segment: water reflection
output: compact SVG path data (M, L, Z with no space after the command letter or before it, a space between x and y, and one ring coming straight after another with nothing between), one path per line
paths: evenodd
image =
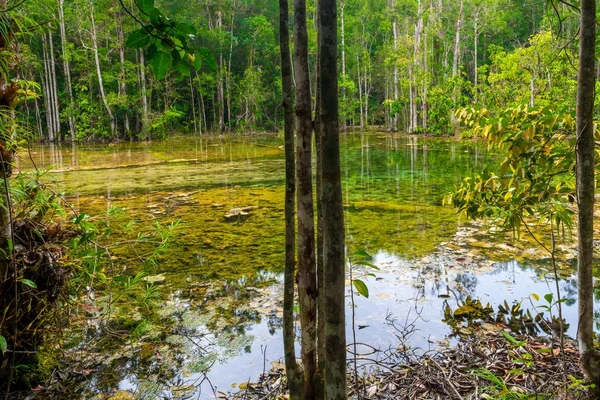
M114 145L42 146L32 149L32 156L39 167L52 167L61 186L78 210L94 215L107 213L114 208L126 209L141 223L160 221L162 225L181 219L176 243L161 259L156 272L167 274L167 284L162 288L168 297L153 323L163 327L160 347L136 347L123 358L110 359L105 368L92 376L86 393L109 392L117 387L142 393L153 391L171 396L180 388L199 386L203 394L196 393L194 398L211 398L214 390L231 391L231 384L255 379L269 363L282 357L281 324L281 271L283 263L283 155L278 138L246 139L196 137L149 143L122 143ZM385 320L388 313L404 321L417 310L421 319L410 345L427 349L450 332L442 321L445 302L454 306L471 295L493 304L518 301L532 294L552 293L555 286L531 266L515 261L497 262L491 249L487 259L450 253L442 244L454 238L460 223L453 209L441 206L442 197L464 178L496 162L478 143L378 134L374 135L348 135L342 139L344 199L348 253L362 248L374 255L374 262L382 269L373 278L358 270L369 287L370 299L356 298L355 314L357 324L366 327L358 331L356 340L382 349L396 345L396 332ZM570 277L560 284L566 299L564 315L572 325L568 333L574 336L576 281ZM232 222L223 218L228 209L256 205L249 218ZM110 345L97 351L111 354L120 344L103 337ZM116 258L115 263L126 262L126 250ZM19 161L23 169L31 165L25 158Z

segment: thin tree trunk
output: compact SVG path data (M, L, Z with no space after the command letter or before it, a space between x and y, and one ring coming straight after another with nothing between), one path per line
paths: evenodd
M325 300L326 361L325 372L325 398L329 400L343 400L347 399L346 376L345 298L345 248L344 221L341 182L339 138L338 78L337 73L337 12L335 0L321 0L320 15L320 52L321 122L323 145L322 155L324 160L322 170L322 188L321 199L323 210L323 237L324 279L326 283Z
M53 120L54 122L55 135L55 139L59 141L61 140L60 133L59 103L58 96L58 90L56 72L56 64L54 55L53 40L51 31L49 29L48 34L49 51L50 59L49 61L51 77L52 86L51 84L52 101L54 116Z
M594 325L593 302L594 297L593 278L593 239L594 189L595 185L594 176L595 161L594 156L594 129L593 118L595 83L596 5L594 0L581 0L580 45L577 102L577 144L576 148L577 164L578 236L578 311L579 317L578 338L582 369L586 377L596 385L597 395L600 387L600 354L594 348Z
M322 202L320 201L322 190L322 171L323 165L322 150L323 140L320 119L321 121L321 80L320 65L318 61L320 56L320 46L317 44L317 51L315 67L315 118L314 122L316 153L316 182L317 202L316 206L317 212L317 249L316 256L317 278L317 289L318 293L317 300L317 371L315 377L316 395L316 399L324 399L324 377L326 360L325 299L324 294L325 288L323 254L323 213ZM317 7L315 21L315 29L317 29L317 42L319 44L322 32L319 28L320 20L320 10L322 0L317 0Z
M428 47L429 25L429 20L425 28L423 38L423 65L422 69L423 73L422 84L421 108L423 133L427 133L428 123L428 107L427 103L428 85Z
M226 79L226 93L227 115L227 121L228 129L230 130L232 129L231 114L231 78L232 64L234 28L234 16L235 0L231 6L232 10L231 20L230 37L230 45L228 63L228 69Z
M126 78L125 61L125 48L123 31L122 18L122 12L118 10L117 15L117 38L119 46L118 50L119 54L120 65L119 88L119 95L123 97L127 96ZM130 137L130 132L129 115L126 107L123 123L124 132L126 137Z
M364 117L362 105L363 105L362 81L361 76L360 57L357 53L357 70L358 82L359 98L360 120L360 127L362 128L364 125Z
M59 21L61 41L63 64L65 79L65 83L68 95L69 104L67 110L71 141L76 141L76 131L74 111L74 105L75 107L71 80L71 76L69 58L67 47L67 41L65 25L64 10L63 6L64 4L64 0L59 0Z
M294 216L295 196L295 174L294 133L292 72L289 31L289 11L288 0L279 0L280 12L280 48L282 79L284 118L285 163L286 175L285 206L285 257L283 329L283 336L286 371L291 400L297 400L302 399L302 374L296 361L295 346L294 312L295 260L295 220Z
M42 50L44 65L44 72L45 72L42 83L43 84L44 102L46 114L47 139L51 142L55 140L54 131L55 125L53 120L54 118L54 113L52 109L52 99L50 78L51 76L49 62L48 48L47 39L45 33L42 36Z
M477 12L474 17L474 23L473 21L474 27L474 85L475 101L477 101L478 95L478 85L479 81L478 76L478 50L479 28L479 15Z
M397 21L396 4L395 0L393 0L392 5L394 17L392 26L393 30L394 44L394 52L397 56L398 48L398 32ZM397 107L399 99L399 75L397 58L394 57L394 95L394 101ZM393 131L398 131L399 114L399 110L397 110L393 117Z
M140 48L139 53L140 66L139 64L140 71L140 83L142 103L142 132L146 133L147 127L148 126L149 110L147 93L146 82L145 63L144 50Z
M101 69L101 66L99 56L97 38L97 33L95 23L94 12L94 8L92 4L90 12L92 31L92 40L94 57L96 66L96 70L99 86L101 97L102 100L110 120L111 135L114 137L116 128L114 115L112 109L108 103L105 91Z
M463 8L464 4L463 0L460 0L459 16L456 23L456 31L455 40L454 55L453 64L452 77L456 77L458 73L458 68L460 60L460 37L462 25L463 15Z
M314 213L312 179L312 129L311 106L311 91L308 61L308 42L306 22L306 0L295 0L294 15L294 69L296 85L297 181L298 252L298 285L302 331L301 335L302 351L302 358L304 373L304 395L307 400L315 398L315 391L314 378L316 370L316 317L317 286L315 264L315 244Z
M340 0L340 9L341 31L341 56L342 64L341 62L342 70L342 79L345 83L346 75L346 67L345 44L345 20L344 15L345 1ZM347 125L347 117L346 112L347 108L347 94L345 84L342 89L343 104L345 108L344 113L344 117L342 123L342 130L346 131Z
M190 93L192 109L192 113L194 130L194 134L198 134L198 125L196 109L196 103L195 99L193 83L192 78L190 72L189 79Z
M364 63L364 128L368 127L369 123L369 118L368 120L369 112L369 99L371 87L370 88L368 73L368 57Z
M217 13L217 18L216 27L218 31L219 37L219 45L218 68L217 97L217 105L218 117L219 131L223 132L225 128L224 117L224 79L223 75L224 65L221 39L222 19L223 15L220 9Z

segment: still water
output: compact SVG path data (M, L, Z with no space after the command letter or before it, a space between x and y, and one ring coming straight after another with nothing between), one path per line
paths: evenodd
M18 166L24 170L35 166L52 170L49 177L77 211L93 215L113 215L117 209L136 220L131 230L142 233L158 222L164 227L178 220L173 242L149 268L152 275L164 275L164 282L157 285L162 296L151 322L160 335L146 337L148 343L119 347L107 337L92 349L79 342L72 350L97 356L94 371L78 391L85 396L128 391L145 398L156 392L168 398L214 398L215 393L233 391L241 382L256 380L261 372L283 356L281 334L281 274L283 267L283 232L284 158L281 138L187 137L147 143L124 143L113 145L41 146L21 155ZM536 292L540 297L554 291L554 282L545 277L548 256L524 240L517 252L509 238L490 233L485 229L460 220L454 209L442 205L442 198L465 178L495 165L496 159L481 143L372 133L344 135L341 142L344 203L348 255L359 249L369 252L380 271L354 270L369 286L370 298L355 296L356 339L348 323L348 340L383 349L398 346L398 333L414 323L415 331L410 337L410 345L424 349L445 344L450 330L442 320L445 303L453 307L469 295L494 305L521 300ZM576 285L568 269L574 255L567 247L562 254L565 279L559 284L567 302L563 313L570 324L569 335L576 335ZM140 272L131 265L131 248L123 244L114 250L114 262L130 275ZM249 207L247 217L225 218L226 212L238 207ZM115 229L114 243L132 235L130 231ZM348 287L348 321L352 312ZM524 306L534 307L538 303L526 300Z

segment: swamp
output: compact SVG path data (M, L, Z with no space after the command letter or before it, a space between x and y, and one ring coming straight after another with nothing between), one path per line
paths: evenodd
M150 399L313 400L428 399L471 400L600 399L600 313L599 224L600 144L595 0L278 0L56 0L0 0L0 397L7 399Z
M79 213L96 216L112 230L102 242L111 246L110 269L129 280L143 274L130 289L128 301L111 299L103 289L85 291L71 317L75 323L62 334L64 368L53 385L62 395L85 398L128 398L126 394L174 398L224 398L258 380L261 374L282 363L283 184L283 152L276 136L239 140L236 136L197 138L182 137L148 143L124 143L113 145L46 145L34 147L16 162L19 169L51 168L44 178ZM453 207L441 204L445 195L465 177L499 161L481 142L430 138L373 132L344 134L341 147L348 258L358 249L367 252L378 271L358 264L352 272L368 285L368 299L355 291L351 307L351 284L347 276L347 312L355 321L346 328L350 343L357 343L359 375L377 371L378 357L402 344L417 353L454 345L472 326L454 326L445 321L444 307L458 308L475 298L494 307L520 304L535 314L548 303L544 296L556 296L547 255L526 234L517 239L476 222L461 219ZM574 268L576 253L569 236L561 247L560 282L568 335L575 336L577 320ZM155 239L157 235L172 235L167 244L148 261L147 253L155 251L143 237ZM482 325L495 333L501 325L488 321ZM236 208L248 211L227 217ZM545 334L539 327L527 332ZM100 329L110 319L110 329ZM549 314L558 312L553 303ZM116 293L128 291L118 287Z

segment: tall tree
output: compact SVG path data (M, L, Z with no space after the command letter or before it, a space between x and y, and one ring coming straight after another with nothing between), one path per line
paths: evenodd
M291 62L289 30L289 13L288 0L279 0L280 10L280 46L284 120L285 163L286 175L285 202L285 262L284 285L284 318L283 334L286 372L291 399L302 399L302 376L296 361L295 346L294 312L295 274L295 215L294 211L295 199L295 165L294 146L292 68Z
M347 399L346 382L345 296L345 252L344 218L342 200L339 136L338 76L337 63L337 7L336 0L320 0L319 15L319 64L321 96L320 121L322 136L322 184L320 201L323 209L323 252L325 292L319 294L325 297L325 315L326 349L325 374L325 399L337 400Z
M71 81L71 75L69 57L67 49L67 38L65 26L64 5L64 0L59 0L59 6L58 11L62 53L63 64L65 79L65 84L68 95L68 103L67 112L69 123L70 137L73 142L76 138L76 133L75 124L73 91Z
M97 31L96 26L94 12L94 7L93 2L90 5L91 31L92 47L95 62L97 78L99 86L100 95L110 121L110 128L112 136L114 137L116 130L116 123L113 110L108 101L105 88L101 67L101 64L99 55Z
M594 177L595 162L594 157L594 129L593 116L595 85L596 5L595 0L581 0L580 37L576 124L577 134L577 144L576 148L577 166L578 238L578 300L579 317L578 338L582 369L587 378L596 384L597 392L600 387L600 355L594 347L593 316L593 299L594 295L593 282L593 219L595 186Z
M317 315L317 286L315 262L315 238L313 192L312 181L312 136L313 126L312 122L311 91L308 58L308 37L306 19L306 0L294 0L294 71L296 87L296 101L295 105L296 119L296 148L297 154L296 163L297 185L298 253L298 289L300 308L302 356L304 379L304 395L306 399L315 399L315 388L314 381L317 365L316 321Z

